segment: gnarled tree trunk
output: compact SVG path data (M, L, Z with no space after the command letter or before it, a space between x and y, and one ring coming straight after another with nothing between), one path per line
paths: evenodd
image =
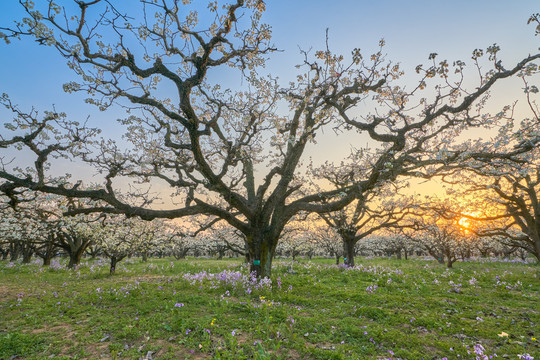
M354 266L355 264L355 249L354 249L356 242L353 238L345 238L347 239L343 239L343 248L344 264L348 265L349 266Z
M84 254L84 249L82 248L77 248L79 249L74 249L68 253L69 257L69 262L67 268L72 269L79 265L82 258L83 252Z
M273 239L260 234L252 236L247 236L246 240L248 247L250 266L250 271L255 274L258 278L270 277L271 275L272 262L277 244L277 239Z

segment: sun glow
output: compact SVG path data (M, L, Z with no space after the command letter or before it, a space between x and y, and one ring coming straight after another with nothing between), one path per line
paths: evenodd
M476 211L467 211L469 212L464 212L462 217L458 220L458 224L462 231L466 234L472 233L471 232L475 225L475 220L471 218L476 218L480 216L480 212Z

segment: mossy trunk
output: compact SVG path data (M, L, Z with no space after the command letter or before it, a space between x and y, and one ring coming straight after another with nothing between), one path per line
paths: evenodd
M271 275L272 262L275 254L275 249L278 241L260 236L257 237L248 237L247 241L249 245L249 253L250 271L255 274L258 278L270 277Z

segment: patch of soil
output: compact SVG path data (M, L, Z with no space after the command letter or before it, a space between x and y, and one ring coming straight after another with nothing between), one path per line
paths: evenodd
M110 354L109 347L108 343L101 343L97 344L90 344L85 347L85 352L89 354L90 354L89 359L108 359L110 358Z
M70 328L72 327L68 324L60 324L62 325L57 325L52 327L48 327L46 326L42 328L37 329L33 329L30 333L31 334L52 333L57 333L62 335L63 338L65 335L69 335L66 337L72 338L74 333L76 333Z
M20 293L20 289L11 288L7 286L3 285L0 285L0 303L9 301L15 299L17 294Z

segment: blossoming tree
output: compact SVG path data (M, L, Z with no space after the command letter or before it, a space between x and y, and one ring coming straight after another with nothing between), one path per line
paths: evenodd
M477 64L481 77L469 90L464 86L465 64L459 60L452 66L446 61L437 62L435 53L430 56L431 64L415 69L419 75L418 86L406 89L398 82L404 73L399 65L386 60L382 49L365 58L357 48L347 57L333 53L327 48L305 56L302 73L288 86L279 86L277 80L263 76L265 59L275 48L270 42L270 27L262 22L265 4L262 0L234 0L221 5L210 1L204 17L195 3L176 0L159 2L141 1L139 8L106 1L66 1L48 0L37 3L21 1L28 16L11 27L3 27L0 35L5 41L27 36L56 50L80 80L64 84L66 92L88 92L90 101L104 111L116 104L123 105L130 115L121 121L129 129L126 138L132 147L127 150L114 141L90 141L97 130L69 121L64 114L52 111L39 118L22 112L5 97L1 102L14 112L15 118L8 128L25 134L1 135L0 148L25 147L37 156L33 171L17 172L4 163L0 169L1 190L13 197L16 189L25 188L76 198L89 198L101 201L103 205L77 209L77 213L101 212L137 216L147 220L158 218L177 218L199 214L221 219L242 233L247 244L252 270L259 276L269 276L275 250L285 225L299 212L325 213L339 210L372 189L421 164L424 144L439 135L453 136L463 128L482 125L486 119L478 116L485 95L493 85L520 72L540 55L531 55L505 70L493 55L499 50L494 46L489 49L490 58ZM370 138L375 150L370 169L343 188L311 191L301 176L305 150L323 130L331 130L364 134ZM50 157L59 155L80 159L95 166L103 176L103 185L94 189L84 189L72 184L51 182ZM116 185L126 178L137 178L143 182L161 182L171 186L175 199L175 207L157 209L142 192L121 198ZM219 68L231 68L244 78L244 91L232 91L219 81ZM211 19L204 25L198 19Z

